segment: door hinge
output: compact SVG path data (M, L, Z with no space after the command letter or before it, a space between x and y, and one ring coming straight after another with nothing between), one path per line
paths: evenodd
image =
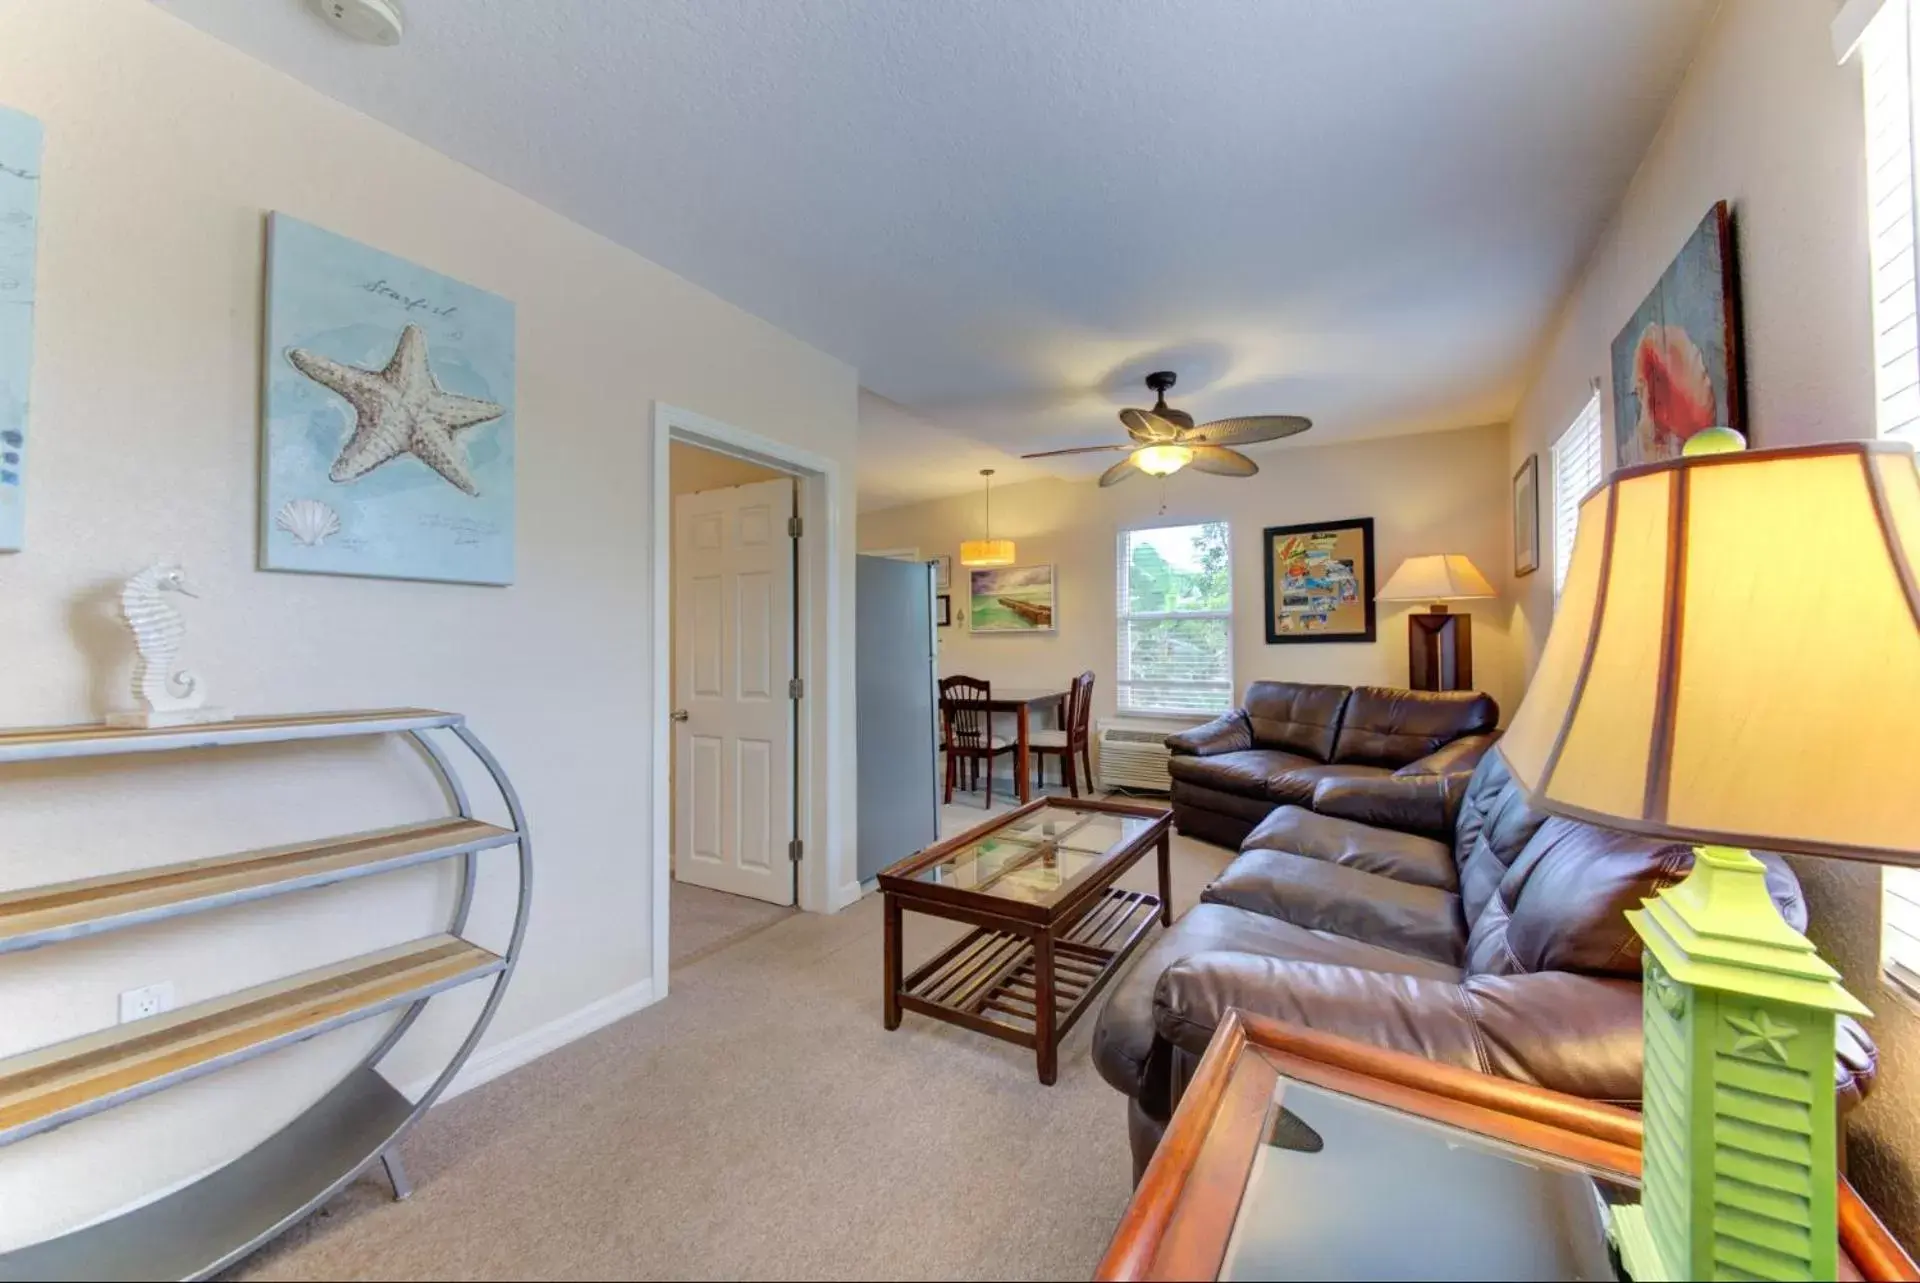
M801 863L803 855L803 841L796 837L789 842L788 849L789 858L792 863Z
M788 682L788 695L791 700L801 700L804 695L804 682L802 678L794 677Z
M788 522L788 535L793 538L800 538L803 532L803 521L801 515L791 515Z

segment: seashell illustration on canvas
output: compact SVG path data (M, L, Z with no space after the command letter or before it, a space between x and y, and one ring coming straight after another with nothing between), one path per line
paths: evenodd
M329 537L341 531L341 522L338 513L326 503L312 499L294 499L283 504L276 515L275 522L276 526L292 535L297 542L306 547L319 547Z

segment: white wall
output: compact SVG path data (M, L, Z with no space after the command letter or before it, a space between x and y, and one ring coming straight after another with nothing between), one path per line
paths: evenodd
M187 645L219 702L249 712L420 704L464 711L505 762L526 800L537 845L536 907L524 961L488 1042L494 1047L590 1009L604 1014L646 998L651 960L646 806L658 765L650 760L650 431L653 400L684 406L848 464L854 459L856 380L853 370L584 229L208 38L140 0L19 0L0 8L0 99L46 122L27 551L0 559L0 726L96 719L125 689L128 647L110 613L113 584L158 555L178 556L200 583ZM256 573L254 558L263 217L277 208L510 297L519 307L519 583L500 589ZM442 804L428 772L398 745L347 743L327 747L0 771L0 887L15 887L417 818ZM440 928L452 885L441 868L0 959L0 1055L111 1024L119 989L172 978L183 1003ZM0 1152L0 1250L81 1223L242 1150L320 1091L377 1029L344 1033ZM485 895L477 915L482 942L497 942L510 897ZM442 1057L458 1020L420 1028Z
M1588 379L1602 376L1609 425L1612 410L1606 376L1611 342L1713 201L1727 198L1733 206L1743 307L1748 421L1755 446L1766 447L1872 436L1874 426L1861 89L1857 65L1836 67L1828 33L1840 0L1725 0L1708 30L1668 114L1550 336L1514 422L1511 464L1540 451L1544 478L1549 444L1585 401ZM1871 868L1801 860L1817 943L1879 1017L1872 1024L1882 1053L1880 1083L1849 1129L1851 1174L1864 1195L1913 1248L1920 1240L1920 1019L1905 998L1880 982L1878 971L1879 874ZM1551 620L1551 584L1545 574L1533 577L1514 611L1513 631L1529 670ZM1755 770L1791 769L1789 745L1777 762L1755 762Z
M1263 453L1258 477L1234 480L1184 471L1165 482L1166 515L1161 516L1162 483L1139 476L1104 491L1091 480L1030 482L993 491L993 535L1016 539L1020 564L1056 564L1057 633L970 635L959 615L966 605L966 571L956 563L960 540L980 537L981 493L861 514L858 543L863 550L917 545L923 557L954 555L955 626L942 630L941 671L967 673L1010 685L1065 684L1083 669L1096 672L1096 716L1111 715L1115 699L1116 534L1123 528L1225 518L1230 522L1235 603L1234 678L1237 691L1256 678L1404 686L1408 680L1406 609L1381 603L1375 644L1269 645L1265 642L1262 529L1309 521L1371 516L1375 522L1378 585L1406 556L1438 552L1465 552L1503 592L1510 592L1508 446L1504 425L1325 446L1284 448ZM1518 666L1506 633L1506 607L1500 602L1456 603L1471 608L1476 683L1508 708L1518 695Z

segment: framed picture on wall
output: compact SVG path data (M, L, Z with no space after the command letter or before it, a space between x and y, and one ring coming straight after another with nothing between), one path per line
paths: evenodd
M1708 211L1655 286L1613 341L1611 352L1616 466L1623 467L1677 458L1689 437L1706 427L1727 426L1745 433L1737 279L1733 225L1728 203L1721 200Z
M1055 631L1055 578L1053 565L975 569L970 572L970 633L1026 633Z
M1515 576L1525 576L1539 569L1540 560L1538 483L1538 454L1528 456L1514 476L1512 500L1514 570Z
M1265 561L1266 639L1269 644L1332 642L1373 642L1376 638L1373 522L1371 517L1266 528L1263 535Z
M949 594L941 593L936 596L936 618L938 627L950 627L952 622L951 598Z
M952 559L950 555L942 555L933 559L933 564L935 568L935 584L937 592L945 593L950 591L951 583Z

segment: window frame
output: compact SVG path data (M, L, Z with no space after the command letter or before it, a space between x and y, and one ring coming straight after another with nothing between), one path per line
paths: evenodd
M1920 113L1916 112L1915 62L1919 56L1912 0L1888 0L1875 11L1848 5L1872 16L1842 41L1841 25L1861 21L1845 12L1836 21L1836 52L1860 58L1863 106L1862 148L1867 170L1866 205L1874 376L1875 436L1920 444L1920 311L1920 159ZM1883 866L1879 951L1881 973L1887 985L1920 1002L1920 869Z
M1232 523L1224 518L1206 518L1123 526L1116 531L1115 682L1116 716L1206 721L1232 710L1236 687L1234 672L1234 604ZM1131 537L1146 531L1195 528L1218 525L1226 536L1228 604L1224 611L1130 611L1128 543ZM1136 687L1163 690L1185 686L1212 687L1215 683L1165 681L1141 682L1130 679L1129 622L1181 619L1224 620L1226 687L1222 707L1210 711L1129 705L1128 692Z
M1580 504L1593 489L1605 481L1607 470L1604 427L1600 393L1597 386L1591 390L1586 403L1549 446L1550 488L1552 519L1550 532L1553 598L1557 604L1570 569ZM1569 473L1575 472L1575 454L1593 457L1592 468L1580 468L1578 492L1568 493ZM1580 439L1582 433L1591 437L1591 441Z

